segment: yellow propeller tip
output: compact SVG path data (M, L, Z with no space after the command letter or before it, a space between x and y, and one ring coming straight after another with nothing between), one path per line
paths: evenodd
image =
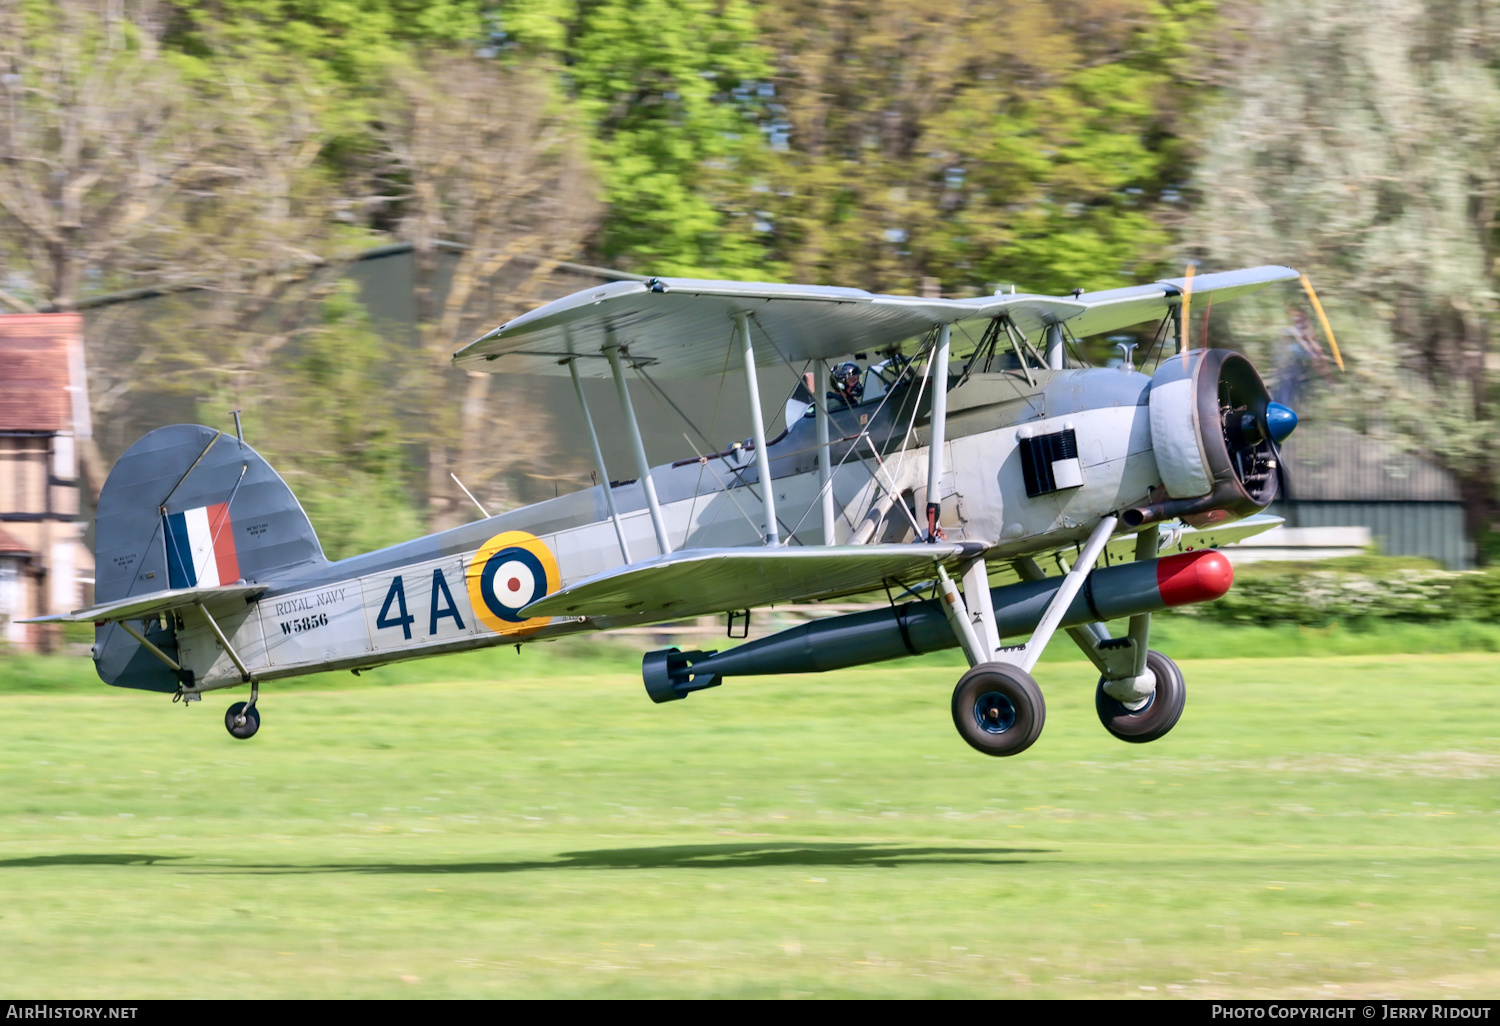
M1328 319L1307 274L1303 273L1298 276L1302 287L1312 304L1316 314L1330 345L1331 351L1337 365L1341 372L1345 372L1345 366L1338 346Z

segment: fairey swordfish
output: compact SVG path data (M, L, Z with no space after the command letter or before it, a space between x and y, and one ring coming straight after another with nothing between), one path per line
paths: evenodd
M1274 402L1249 359L1230 350L1191 348L1184 312L1194 294L1221 301L1300 276L1286 267L1260 267L1062 297L1013 293L961 300L881 295L845 288L662 278L604 284L547 304L498 327L455 353L457 366L505 375L571 375L602 485L337 562L326 560L309 519L283 480L240 436L199 425L164 426L139 439L115 463L97 506L95 607L44 619L96 623L95 665L105 683L197 701L204 692L249 684L251 694L225 714L230 734L247 739L259 729L259 685L304 674L713 614L729 614L731 626L753 608L872 594L889 599L867 611L826 617L720 652L655 651L643 658L649 698L669 702L742 675L812 673L958 646L970 665L952 694L952 717L963 739L986 755L1015 755L1038 739L1046 706L1031 670L1054 631L1064 628L1100 670L1096 707L1107 731L1131 743L1162 737L1183 713L1184 679L1173 661L1148 648L1151 612L1221 596L1233 582L1229 562L1216 548L1281 523L1263 512L1278 490L1278 445L1297 423L1293 410ZM746 374L753 436L724 450L653 467L647 461L626 378L710 378L732 364ZM610 483L580 378L613 378L637 477ZM1150 375L1132 366L1084 367L1075 340L1155 320L1160 354ZM757 368L802 362L811 368L778 438L766 440ZM829 360L873 353L868 366ZM1104 621L1123 619L1127 629L1112 636Z

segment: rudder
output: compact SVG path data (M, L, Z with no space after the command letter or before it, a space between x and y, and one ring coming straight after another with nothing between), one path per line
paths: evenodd
M95 528L96 602L102 603L172 588L264 581L292 569L327 562L309 519L286 483L254 449L232 436L201 425L173 425L152 431L133 444L114 465L101 491ZM95 662L100 678L112 685L158 691L177 691L178 676L114 623L96 627ZM148 640L176 658L175 627L154 621L145 632Z

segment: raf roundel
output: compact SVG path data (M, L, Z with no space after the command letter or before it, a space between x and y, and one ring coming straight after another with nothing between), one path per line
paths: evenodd
M541 540L526 532L512 531L496 535L481 547L467 568L466 579L472 606L481 622L495 633L510 635L528 634L549 623L550 617L524 617L520 610L560 587L560 578L556 558Z

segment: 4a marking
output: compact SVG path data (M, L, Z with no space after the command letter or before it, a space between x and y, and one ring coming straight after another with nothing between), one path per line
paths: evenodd
M416 621L416 616L408 611L403 575L396 575L391 582L375 622L377 629L401 628L404 640L413 640L412 626ZM451 618L459 631L467 629L441 568L435 568L431 582L428 624L428 637L437 636L439 620ZM391 615L394 606L397 615Z

